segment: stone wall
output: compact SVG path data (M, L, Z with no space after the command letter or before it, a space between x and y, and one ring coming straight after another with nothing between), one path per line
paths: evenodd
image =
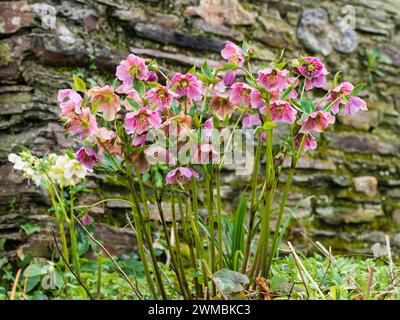
M111 79L117 63L130 52L146 57L157 59L164 70L186 70L194 64L199 65L206 57L212 65L220 60L219 51L227 39L239 42L247 38L260 52L255 65L260 66L269 62L285 47L288 58L302 53L315 54L323 58L332 74L341 70L343 79L356 82L372 81L362 93L371 110L351 118L340 118L334 129L321 136L318 151L310 153L300 161L290 200L292 204L304 199L297 213L299 220L292 222L293 237L305 232L317 239L321 238L336 249L357 250L365 251L375 242L384 240L384 234L390 234L394 245L400 246L400 203L399 115L400 109L400 0L356 0L346 1L276 0L254 1L222 0L163 1L151 0L134 1L118 0L61 1L0 1L0 237L7 237L10 250L22 245L34 247L18 226L25 221L34 221L45 227L50 223L43 213L48 201L41 191L27 184L11 168L6 159L8 154L24 145L40 153L62 150L72 143L64 138L63 129L57 121L56 91L67 86L73 72L79 72L85 79L102 83ZM113 203L96 211L99 220L123 224L125 207L118 203ZM240 183L228 169L223 179L230 184L222 189L226 199L237 198ZM354 9L355 17L355 30L343 28L342 23ZM379 61L374 60L370 50L378 47L383 58ZM50 240L36 235L36 240L46 246ZM104 225L108 232L118 237L117 229ZM123 242L128 241L125 233L118 238ZM230 206L227 202L226 211L230 212ZM51 15L56 12L55 22ZM47 28L54 23L55 28Z

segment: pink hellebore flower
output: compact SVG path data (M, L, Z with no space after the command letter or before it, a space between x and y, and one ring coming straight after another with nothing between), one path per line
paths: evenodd
M113 88L107 85L104 87L94 87L91 96L91 100L92 104L98 103L97 110L103 113L104 120L110 121L114 120L116 114L120 109L119 100L119 96L115 94Z
M163 86L156 86L145 93L145 98L148 99L149 105L156 105L158 111L162 111L166 109L171 107L172 100L178 97L178 95L170 90Z
M128 134L133 134L140 135L147 131L151 126L154 128L161 128L161 119L157 111L150 110L148 107L142 107L135 111L126 114L125 119L125 129Z
M81 102L77 103L72 100L68 100L68 101L61 103L60 104L61 113L59 115L61 119L64 119L68 121L73 119L82 113L81 108Z
M236 105L243 104L249 107L250 107L251 103L250 100L250 95L252 91L251 87L244 83L236 83L232 86L232 90L230 93L230 101Z
M218 76L221 80L214 85L214 86L215 91L222 93L226 91L226 89L231 87L233 84L236 78L236 72L231 70L229 70L224 73L223 77Z
M264 99L263 100L260 91L256 89L253 89L250 95L251 106L256 109L260 109L258 110L263 114L267 113L266 112L266 103Z
M331 106L331 110L333 114L337 114L339 112L339 108L340 104L345 104L346 102L345 98L343 97L351 93L354 88L354 87L351 83L347 82L343 82L336 87L330 90L327 96L324 101L327 104L333 102L334 102Z
M145 64L145 60L131 53L125 60L121 61L120 65L116 68L116 76L126 85L132 86L134 79L143 80L148 80L149 72Z
M73 90L69 89L58 90L58 94L57 98L60 103L60 107L61 111L60 116L63 119L71 120L76 116L81 113L82 98L80 94Z
M203 127L204 137L208 140L210 139L212 135L212 130L213 132L214 128L213 118L211 117L204 122Z
M73 90L69 89L63 89L58 91L58 95L57 96L58 102L63 102L68 99L69 100L71 100L77 104L81 104L82 100L82 98L80 94Z
M148 77L146 81L147 82L156 82L158 81L158 77L156 73L154 71L150 71L148 75Z
M270 91L273 90L279 90L279 89L283 90L289 87L289 84L287 80L287 75L288 71L286 70L282 70L282 71L274 67L270 67L263 70L258 71L258 82L264 86L266 90Z
M346 104L345 105L344 115L354 115L360 110L368 110L366 102L360 98L355 96L350 96L349 99L350 102Z
M220 157L218 153L212 144L196 144L192 149L192 159L193 163L204 164L215 163L219 161Z
M188 183L192 177L197 179L198 177L199 179L199 175L194 169L187 167L178 167L170 171L166 176L166 184L175 184L176 182L180 182L184 184Z
M137 134L135 135L133 141L133 146L135 147L144 146L146 144L147 134L148 133L144 133L139 135Z
M309 134L308 134L305 139L305 142L304 142L302 151L305 152L308 150L313 150L317 148L317 142L313 136ZM296 135L294 139L295 147L298 150L300 146L301 142L302 139L304 135L300 133Z
M174 116L167 119L163 124L164 130L168 136L173 136L181 138L186 137L189 133L192 121L192 117L188 115L186 115L182 112L181 112L176 116Z
M281 100L276 100L271 102L270 107L270 113L271 121L276 122L283 122L291 124L294 123L295 119L296 119L297 111L291 106L289 102Z
M166 148L159 146L151 146L143 152L145 153L147 159L150 164L161 164L174 165L176 162L176 160L172 153L167 150Z
M259 136L259 140L263 143L265 143L267 138L266 132L260 132Z
M82 140L92 135L96 134L98 127L95 116L91 114L90 108L84 108L81 113L70 122L68 129L69 132L74 135L75 139Z
M210 109L221 119L226 118L224 117L228 115L235 109L235 105L230 101L229 96L220 94L221 95L215 94L214 95L211 100L210 105Z
M258 113L254 114L251 114L244 117L242 121L242 127L244 128L248 128L253 126L257 126L261 125L261 122L260 117Z
M138 92L134 89L131 86L122 84L118 87L117 87L115 91L120 94L125 94L127 98L131 99L139 105L143 105L142 101ZM124 106L126 110L132 110L134 109L126 99L124 102Z
M300 120L299 123L301 126L300 133L307 134L311 133L313 131L319 132L323 132L329 125L329 124L333 124L335 121L335 117L328 112L326 111L319 110L311 113L307 115L307 116L304 120Z
M84 165L87 169L92 170L94 165L99 159L94 149L90 147L81 147L75 154L75 156L78 162Z
M81 221L84 226L86 226L90 224L92 220L91 216L88 214L86 214L82 216Z
M306 78L306 82L305 89L309 90L315 87L321 88L325 85L326 81L326 76L329 72L326 69L323 63L318 59L314 57L302 57L303 63L295 70L300 74Z
M225 43L225 47L221 50L221 56L227 61L236 63L239 66L243 66L245 59L242 49L233 43L229 41Z
M99 155L103 155L107 151L113 154L121 155L122 153L122 147L120 139L114 131L102 127L97 131L96 135L99 153Z
M147 158L143 150L142 151L133 153L130 156L132 160L134 162L138 169L140 173L142 173L147 172L150 168L150 164L147 160Z
M166 86L169 88L176 86L175 92L181 97L186 96L190 99L196 101L201 100L202 89L202 85L200 81L199 81L197 77L191 74L186 74L184 75L180 73L177 73L173 75L171 82Z

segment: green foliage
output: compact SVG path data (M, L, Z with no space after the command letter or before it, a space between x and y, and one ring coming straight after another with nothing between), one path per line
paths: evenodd
M391 63L391 61L389 57L382 53L381 52L379 48L373 48L369 50L368 50L366 54L367 54L367 58L368 78L368 85L372 85L374 82L374 77L375 75L379 76L383 76L384 74L380 69L380 64L385 63Z
M249 283L249 279L244 275L238 272L235 272L227 269L223 269L218 271L213 275L213 279L220 291L222 291L224 295L230 296L231 294L241 292L244 290L244 286Z
M40 227L38 225L30 223L26 223L26 224L21 225L21 229L25 232L27 236L29 236L35 233L39 233L40 231Z

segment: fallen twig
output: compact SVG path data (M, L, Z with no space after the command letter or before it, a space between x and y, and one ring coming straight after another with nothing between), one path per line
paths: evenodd
M90 292L80 279L75 273L69 265L64 256L62 253L61 248L60 250L56 237L55 232L52 228L51 232L52 231L53 238L56 246L56 248L64 263L67 267L69 270L77 280L79 283L84 289L92 301L93 300L94 300Z
M289 240L288 245L289 247L292 253L292 254L299 264L301 268L309 280L313 285L322 298L323 299L325 300L326 299L324 295L320 289L317 284L314 280L310 275L306 269L297 255L297 254L290 241Z
M130 280L129 278L124 271L123 271L115 260L105 247L96 239L94 237L81 222L75 215L74 217L77 222L81 227L87 234L103 251L110 259L114 265L115 265L118 270L119 274L126 280L133 290L140 300L143 298L139 290L133 284Z
M18 284L22 270L23 269L19 269L17 272L16 276L14 281L12 290L10 300L14 300Z

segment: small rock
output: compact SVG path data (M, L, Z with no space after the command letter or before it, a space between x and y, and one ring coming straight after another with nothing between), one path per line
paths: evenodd
M302 169L323 170L336 170L337 168L335 164L330 160L312 159L314 158L306 157L302 157L298 160L297 164L297 168ZM285 158L283 165L283 167L288 168L291 166L291 159L289 158Z
M377 188L378 182L375 176L364 176L362 177L358 177L354 178L354 183L355 187L355 191L363 193L369 196L375 196L377 193Z
M201 0L199 6L195 7L194 6L190 6L186 8L184 14L188 16L199 16L203 18L207 23L212 24L239 25L252 25L255 21L254 16L250 12L246 11L238 1L234 0Z
M143 23L136 23L133 28L137 36L155 41L160 43L176 45L176 46L198 50L205 50L219 53L224 46L224 42L220 40L214 39L206 36L200 35L195 35L189 34L179 30L169 29L163 27L155 24Z
M393 220L396 225L400 226L400 209L396 209L392 214L392 216Z
M390 43L387 43L380 45L381 53L382 53L388 57L390 61L387 62L389 62L396 67L400 67L400 50L398 45L395 45Z
M305 47L313 51L320 52L325 55L329 55L334 49L339 52L346 53L351 53L358 47L358 39L355 31L338 23L332 25L329 21L328 13L325 9L319 8L307 9L303 11L297 31L297 38L302 41Z
M4 2L0 2L0 34L10 34L16 32L22 28L27 27L32 25L36 14L32 6L28 5L26 1L8 1Z
M360 112L355 116L350 116L344 115L340 112L339 117L340 122L346 125L350 126L354 128L363 130L367 131L372 128L377 127L379 122L379 111L377 110L369 110L366 112Z
M345 224L364 223L369 222L375 219L375 218L383 215L383 211L381 205L364 204L366 205L360 205L356 207L327 207L317 208L316 212L322 221L328 224L335 225Z

